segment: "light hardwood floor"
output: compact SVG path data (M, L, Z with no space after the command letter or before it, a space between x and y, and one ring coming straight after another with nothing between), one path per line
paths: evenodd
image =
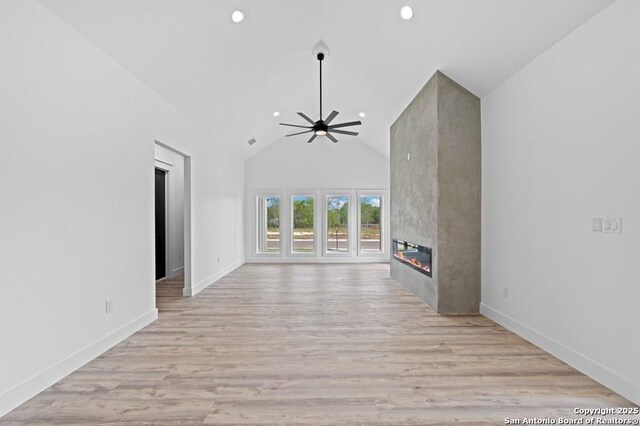
M169 300L164 300L167 298L181 298L183 294L184 282L184 275L180 275L175 277L169 278L164 278L160 280L156 281L156 296L157 300L162 300L164 301L159 303L159 307L164 304L169 303Z
M629 406L633 404L482 316L439 316L389 276L388 264L350 265L245 265L193 298L184 298L168 293L159 298L160 319L7 415L0 424L90 424L163 425L292 423L303 424L504 424L504 417L570 416L574 407L604 407Z

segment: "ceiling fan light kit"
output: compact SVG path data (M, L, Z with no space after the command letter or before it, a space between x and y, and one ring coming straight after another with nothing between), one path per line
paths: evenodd
M325 136L334 143L339 142L332 133L357 136L357 132L342 130L337 130L340 128L361 125L361 121L356 121L341 123L333 125L330 124L339 113L334 110L323 120L322 99L322 63L325 58L325 53L318 51L315 57L319 60L320 78L320 120L314 121L302 112L296 113L311 125L301 125L282 123L280 125L305 129L306 130L286 135L287 137L309 133L314 133L306 143L312 143L317 136ZM313 52L316 53L316 48Z

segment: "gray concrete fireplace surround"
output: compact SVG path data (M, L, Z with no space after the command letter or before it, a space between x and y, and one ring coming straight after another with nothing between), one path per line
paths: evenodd
M391 238L432 248L432 278L391 257L391 275L439 313L478 313L480 298L481 223L481 148L480 99L438 70L430 79L391 127L391 180L390 184Z

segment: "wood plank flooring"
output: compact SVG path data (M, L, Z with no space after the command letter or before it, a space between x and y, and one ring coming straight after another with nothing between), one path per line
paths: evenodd
M571 417L573 408L632 406L631 403L510 332L481 316L439 316L390 277L387 264L353 264L345 265L245 265L191 299L167 292L159 292L160 319L2 418L0 424L133 425L268 424L504 424L505 417Z
M184 280L184 275L179 275L179 276L168 278L164 278L160 280L156 281L156 299L175 298L180 298L183 296Z

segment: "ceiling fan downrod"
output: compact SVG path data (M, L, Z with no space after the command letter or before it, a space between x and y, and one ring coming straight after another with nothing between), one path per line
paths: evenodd
M324 53L317 53L317 58L319 62L319 66L320 86L320 120L321 122L323 118L322 103L322 62L324 59Z

